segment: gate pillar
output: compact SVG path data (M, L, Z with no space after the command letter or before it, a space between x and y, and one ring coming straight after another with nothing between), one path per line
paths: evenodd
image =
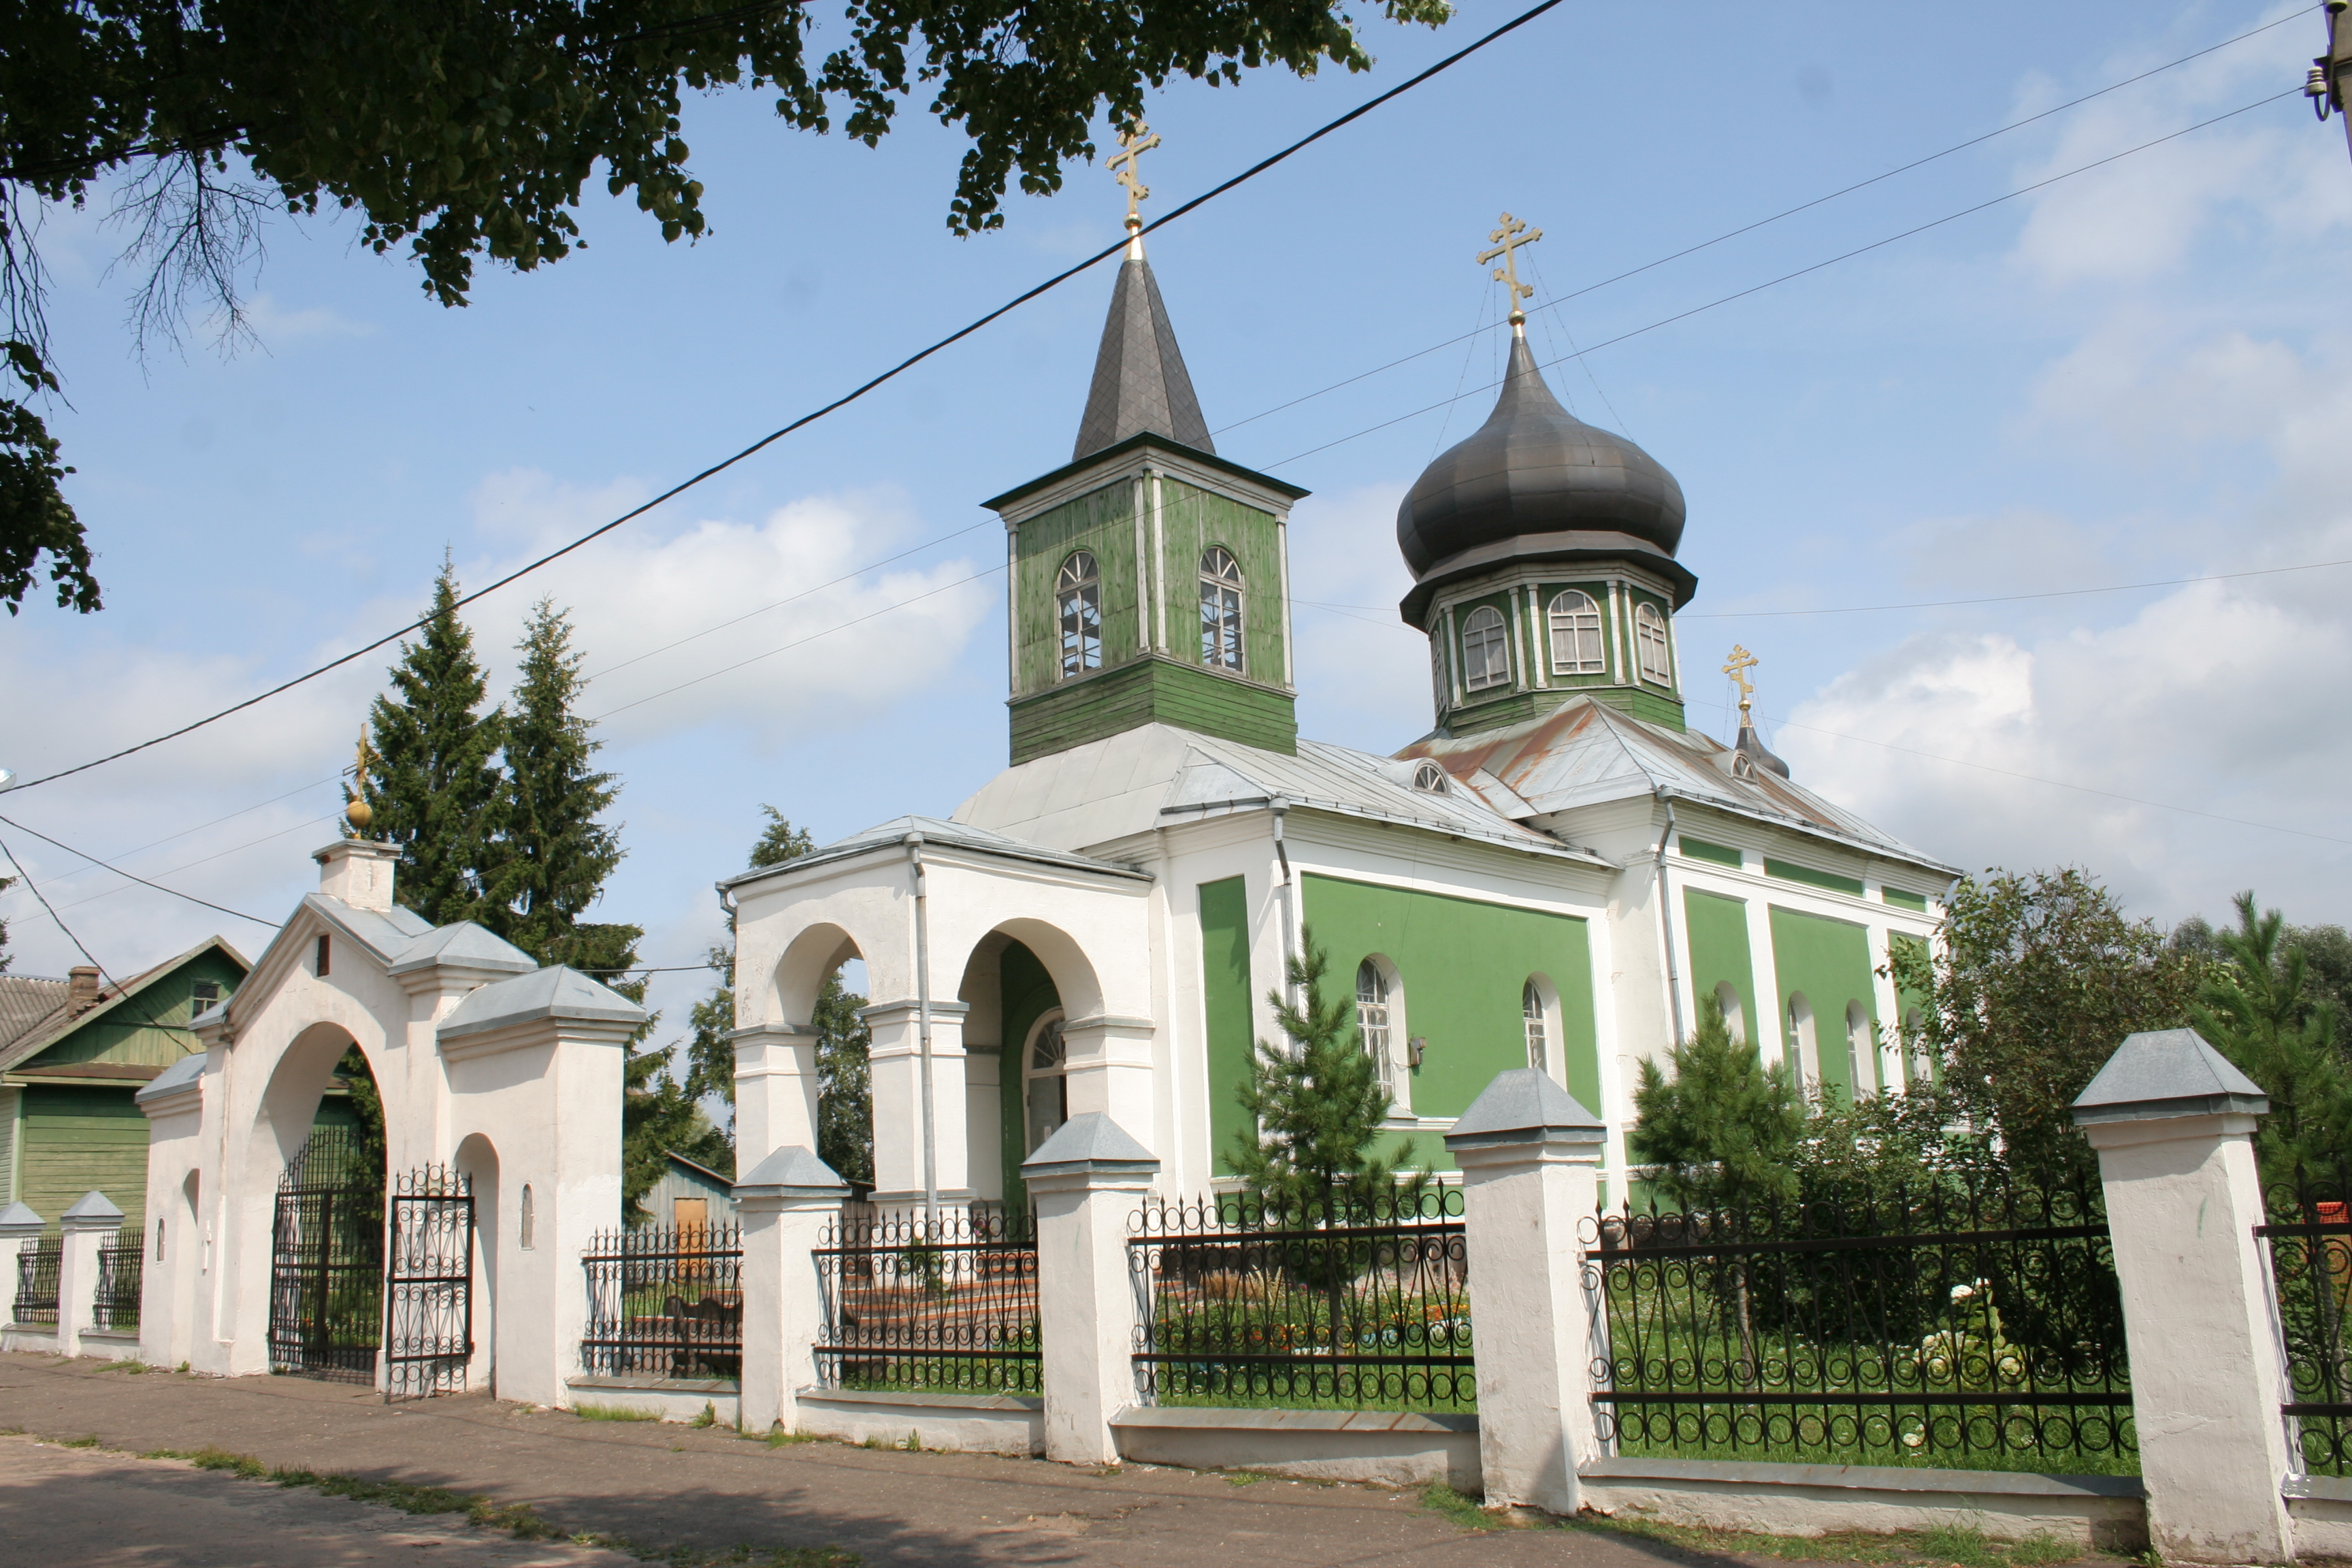
M118 1206L94 1189L74 1203L61 1217L62 1240L57 1335L58 1354L79 1356L81 1334L92 1327L100 1269L99 1249L119 1230L124 1215Z
M788 1431L796 1426L798 1392L816 1379L814 1352L824 1318L816 1260L811 1256L827 1226L836 1223L848 1189L840 1178L806 1147L793 1145L774 1150L732 1188L741 1233L742 1351L739 1389L739 1426L746 1434L763 1435L781 1424Z
M1089 1110L1076 1114L1040 1146L1020 1169L1036 1209L1041 1371L1046 1457L1058 1462L1087 1464L1117 1463L1118 1456L1111 1417L1136 1400L1133 1360L1139 1306L1128 1258L1129 1218L1160 1171L1158 1159L1106 1115Z

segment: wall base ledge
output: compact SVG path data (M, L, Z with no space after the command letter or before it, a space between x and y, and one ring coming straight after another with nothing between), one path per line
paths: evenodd
M574 1374L564 1379L567 1386L576 1390L626 1390L710 1395L736 1395L739 1392L740 1383L734 1379L679 1379L644 1374Z
M1007 1394L962 1394L920 1391L852 1391L811 1386L796 1391L794 1422L799 1432L851 1442L900 1447L910 1435L922 1448L950 1451L985 1452L1021 1457L1045 1452L1043 1401L1040 1397Z
M1479 1427L1475 1413L1430 1413L1276 1409L1272 1408L1127 1406L1110 1418L1113 1428L1210 1429L1248 1431L1440 1433L1475 1436Z
M1112 1416L1110 1424L1119 1453L1125 1459L1203 1470L1246 1469L1308 1479L1409 1487L1442 1482L1469 1495L1482 1489L1477 1419L1472 1413L1417 1413L1249 1408L1128 1406Z
M2307 1500L2352 1503L2352 1479L2317 1476L2291 1476L2284 1479L2281 1486L2281 1497L2285 1500Z
M1904 1467L1817 1466L1757 1462L1619 1458L1591 1461L1579 1468L1580 1479L1589 1482L1701 1482L1713 1484L1824 1488L1882 1491L1916 1491L1990 1496L2143 1499L2145 1491L2140 1477L1959 1470ZM2352 1484L2343 1495L2352 1498Z

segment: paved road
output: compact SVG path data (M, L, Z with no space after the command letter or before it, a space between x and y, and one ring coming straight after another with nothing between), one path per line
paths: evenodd
M1238 1487L1222 1476L1137 1466L1107 1475L1037 1461L804 1443L772 1449L720 1429L589 1421L470 1395L388 1407L364 1390L287 1378L214 1379L100 1370L102 1363L0 1354L0 1426L54 1440L90 1436L130 1453L215 1446L280 1466L449 1488L535 1508L567 1532L605 1531L650 1548L709 1552L837 1545L883 1565L1117 1565L1120 1568L1229 1568L1257 1563L1377 1568L1643 1568L1733 1562L1558 1530L1466 1532L1406 1495L1368 1487L1308 1485L1268 1479ZM589 1563L621 1560L575 1548L518 1544L501 1535L119 1454L9 1441L0 1450L0 1565L160 1568L362 1563Z

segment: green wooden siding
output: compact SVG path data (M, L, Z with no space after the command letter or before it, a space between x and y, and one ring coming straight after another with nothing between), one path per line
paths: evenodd
M1686 727L1683 705L1655 688L1599 686L1514 692L1503 688L1479 695L1481 700L1472 701L1466 696L1463 706L1446 714L1445 724L1448 733L1464 735L1507 726L1551 713L1570 700L1587 697L1638 720L1679 732Z
M1744 1034L1755 1044L1763 1018L1757 1008L1745 901L1696 889L1685 889L1685 924L1689 944L1689 969L1694 995L1702 1000L1716 994L1719 985L1729 983L1739 1001Z
M1280 549L1276 521L1270 513L1166 477L1161 478L1161 547L1164 556L1168 653L1181 661L1202 665L1200 639L1200 566L1211 546L1225 547L1240 566L1245 579L1243 608L1244 675L1276 689L1286 686Z
M1743 864L1742 853L1735 848L1693 838L1686 835L1678 835L1679 850L1683 856L1737 868Z
M1011 702L1011 759L1017 764L1156 721L1286 754L1295 754L1297 743L1295 701L1288 694L1157 657L1104 671Z
M16 1199L16 1157L18 1147L18 1130L22 1100L21 1089L0 1088L0 1207Z
M194 986L200 979L218 985L223 995L232 993L244 976L237 964L215 949L210 949L156 977L104 1013L86 1022L17 1067L18 1071L96 1062L166 1068L194 1048L194 1037L185 1030L194 1013Z
M1016 625L1013 689L1016 695L1046 689L1059 680L1059 631L1055 584L1062 563L1081 548L1094 554L1100 575L1104 668L1129 661L1138 654L1135 525L1132 482L1122 479L1024 521L1017 530L1013 598Z
M1252 1130L1240 1097L1255 1051L1246 879L1238 876L1197 887L1203 972L1202 979L1206 1061L1210 1097L1209 1116L1213 1163L1221 1171L1231 1172L1229 1151Z
M25 1088L20 1196L56 1230L65 1210L92 1189L99 1191L123 1211L127 1223L143 1225L149 1122L134 1103L132 1085L95 1088L37 1085Z
M1801 993L1811 1008L1822 1081L1846 1098L1855 1093L1857 1076L1864 1091L1876 1088L1874 1053L1865 1046L1865 1060L1850 1065L1846 1017L1848 1005L1858 1002L1874 1026L1876 1019L1873 963L1864 926L1776 907L1769 911L1774 960L1780 991L1776 1026L1785 1049L1790 998Z
M1864 889L1861 879L1768 857L1763 860L1766 875L1860 897Z
M1588 1108L1601 1104L1588 929L1581 919L1478 900L1307 874L1303 879L1303 907L1315 941L1328 954L1327 995L1351 994L1358 965L1369 954L1381 954L1395 965L1404 994L1403 1032L1429 1040L1423 1065L1412 1070L1411 1096L1415 1115L1457 1117L1499 1072L1528 1065L1521 1005L1524 984L1534 973L1547 977L1559 995L1563 1039L1557 1043L1569 1089ZM1440 1139L1432 1133L1414 1138L1416 1160L1433 1168L1452 1168Z
M999 961L1003 1032L1000 1096L1004 1203L1009 1213L1023 1213L1027 1206L1025 1184L1019 1173L1027 1153L1024 1090L1025 1049L1030 1031L1046 1013L1062 1006L1057 989L1043 963L1024 943L1010 942Z

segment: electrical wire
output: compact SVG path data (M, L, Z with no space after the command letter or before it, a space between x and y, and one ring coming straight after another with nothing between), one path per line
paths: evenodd
M274 929L280 923L253 916L200 898L163 886L100 860L95 857L1 815L0 822L127 879L230 916ZM53 920L57 918L45 895L40 894L28 875L25 879L28 890L32 890ZM24 864L0 844L0 853L5 853L22 873ZM58 921L60 930L65 929L62 921Z
M102 982L115 991L119 999L128 1002L132 1000L124 984L113 977L104 965L59 916L39 887L5 840L0 840L0 856L5 858L52 921L93 968L97 969ZM142 1005L136 1009L137 1015L148 1027L173 1028L186 1032L186 1026L165 1025L156 1018Z
M666 489L650 500L478 590L457 597L452 607L462 607L521 579L742 462L780 439L852 404L924 361L1127 247L1124 237L913 353L864 383ZM1396 86L1377 95L1255 164L1140 226L1148 234L1177 220L1429 79L1559 5L1563 0L1541 2ZM425 626L420 619L246 700L149 740L14 786L20 792L83 773L202 729L337 669Z

